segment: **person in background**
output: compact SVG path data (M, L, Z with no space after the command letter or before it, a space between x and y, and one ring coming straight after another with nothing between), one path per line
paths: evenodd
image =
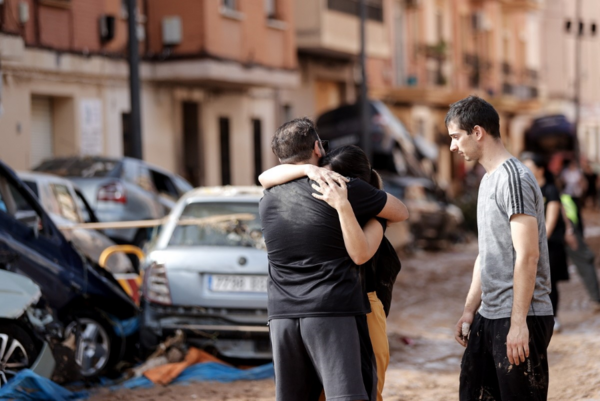
M569 273L568 269L565 236L570 235L569 241L574 241L573 232L573 228L565 223L565 219L562 209L560 194L554 182L554 177L551 172L547 169L547 163L541 155L527 154L522 157L523 164L531 170L541 190L544 200L545 223L548 242L548 247L551 276L551 290L550 297L553 307L555 320L554 325L554 331L560 331L561 326L557 317L559 306L559 298L558 281L569 281Z
M583 205L591 207L592 209L596 209L598 204L598 176L595 171L591 167L589 161L583 162L583 171L586 182L586 188Z
M582 205L582 198L584 194L585 178L575 159L569 161L566 168L560 173L560 178L564 186L563 192L571 197L576 204L578 209L578 213L579 227L583 236L583 223L580 212Z
M575 265L584 285L593 304L593 310L600 313L600 287L598 280L596 269L594 261L595 257L594 253L589 247L579 229L575 228L573 231L576 240L575 244L568 242L567 251L568 256L571 261ZM569 223L572 227L578 227L579 223L579 215L577 206L570 196L566 194L561 194L561 200L564 210Z

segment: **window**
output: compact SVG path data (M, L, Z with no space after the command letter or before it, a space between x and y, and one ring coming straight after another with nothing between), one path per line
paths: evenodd
M231 10L237 10L237 0L223 0L222 3L224 8Z
M51 184L50 186L52 190L53 195L57 203L58 207L59 214L66 219L74 223L80 223L81 221L78 211L77 203L66 186L58 184Z
M178 223L169 241L169 246L215 246L248 247L264 249L264 243L261 223L258 211L258 204L253 202L222 202L215 203L204 203L198 202L188 204L183 211ZM223 221L207 224L198 219L223 216Z
M123 150L123 156L130 157L134 157L133 146L133 133L131 127L131 113L127 112L128 113L122 113L121 117L122 123L122 128Z
M293 117L292 106L288 104L284 105L282 107L283 122L287 122L292 120Z
M0 177L0 211L7 213L12 216L21 224L27 227L32 228L37 232L45 232L42 222L43 220L38 208L29 197L24 194L24 188L17 188L12 181L4 177Z
M160 195L165 196L176 202L179 197L179 193L175 185L171 179L166 175L154 170L150 169L150 173L152 178L153 183Z
M263 168L262 167L262 127L261 120L257 119L253 119L252 122L253 130L254 152L254 170L255 184L260 185L258 177L262 172Z
M265 7L266 15L268 19L277 19L277 0L265 0Z
M221 166L221 177L222 185L231 185L231 176L230 153L230 119L222 116L219 120L220 144Z

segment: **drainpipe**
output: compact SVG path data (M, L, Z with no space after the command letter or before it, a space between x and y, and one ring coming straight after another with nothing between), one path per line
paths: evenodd
M128 20L128 50L129 56L130 86L130 101L131 123L131 145L132 157L140 159L143 159L142 150L141 125L140 104L140 88L139 65L139 54L137 34L137 19L136 0L127 0Z
M365 28L367 13L366 4L366 0L360 0L359 4L360 10L360 62L361 76L360 95L359 99L360 105L361 144L362 149L366 154L368 158L372 161L371 140L369 126L369 110L367 85L366 62L366 57Z

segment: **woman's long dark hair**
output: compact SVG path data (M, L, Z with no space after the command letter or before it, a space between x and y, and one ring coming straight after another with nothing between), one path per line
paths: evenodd
M541 155L532 153L525 153L522 157L522 161L531 160L537 168L543 168L544 172L544 178L547 183L552 184L556 184L554 175L550 172L548 168L548 164L545 157Z
M320 160L320 166L331 166L332 170L344 176L352 178L359 178L377 188L382 190L382 184L381 179L375 170L372 169L369 161L366 155L362 149L354 145L347 145L335 149L330 152Z

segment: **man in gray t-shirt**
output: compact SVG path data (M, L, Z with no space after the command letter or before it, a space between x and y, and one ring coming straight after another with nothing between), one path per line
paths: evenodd
M473 277L463 313L455 328L455 339L466 348L462 361L459 393L461 401L485 399L524 400L546 400L548 387L547 347L551 338L554 322L550 297L550 275L542 193L532 173L506 150L500 138L498 114L490 104L474 95L452 104L446 118L446 125L452 141L449 150L459 153L468 161L477 161L485 168L486 174L480 184L477 213L479 236L479 255L475 262Z

